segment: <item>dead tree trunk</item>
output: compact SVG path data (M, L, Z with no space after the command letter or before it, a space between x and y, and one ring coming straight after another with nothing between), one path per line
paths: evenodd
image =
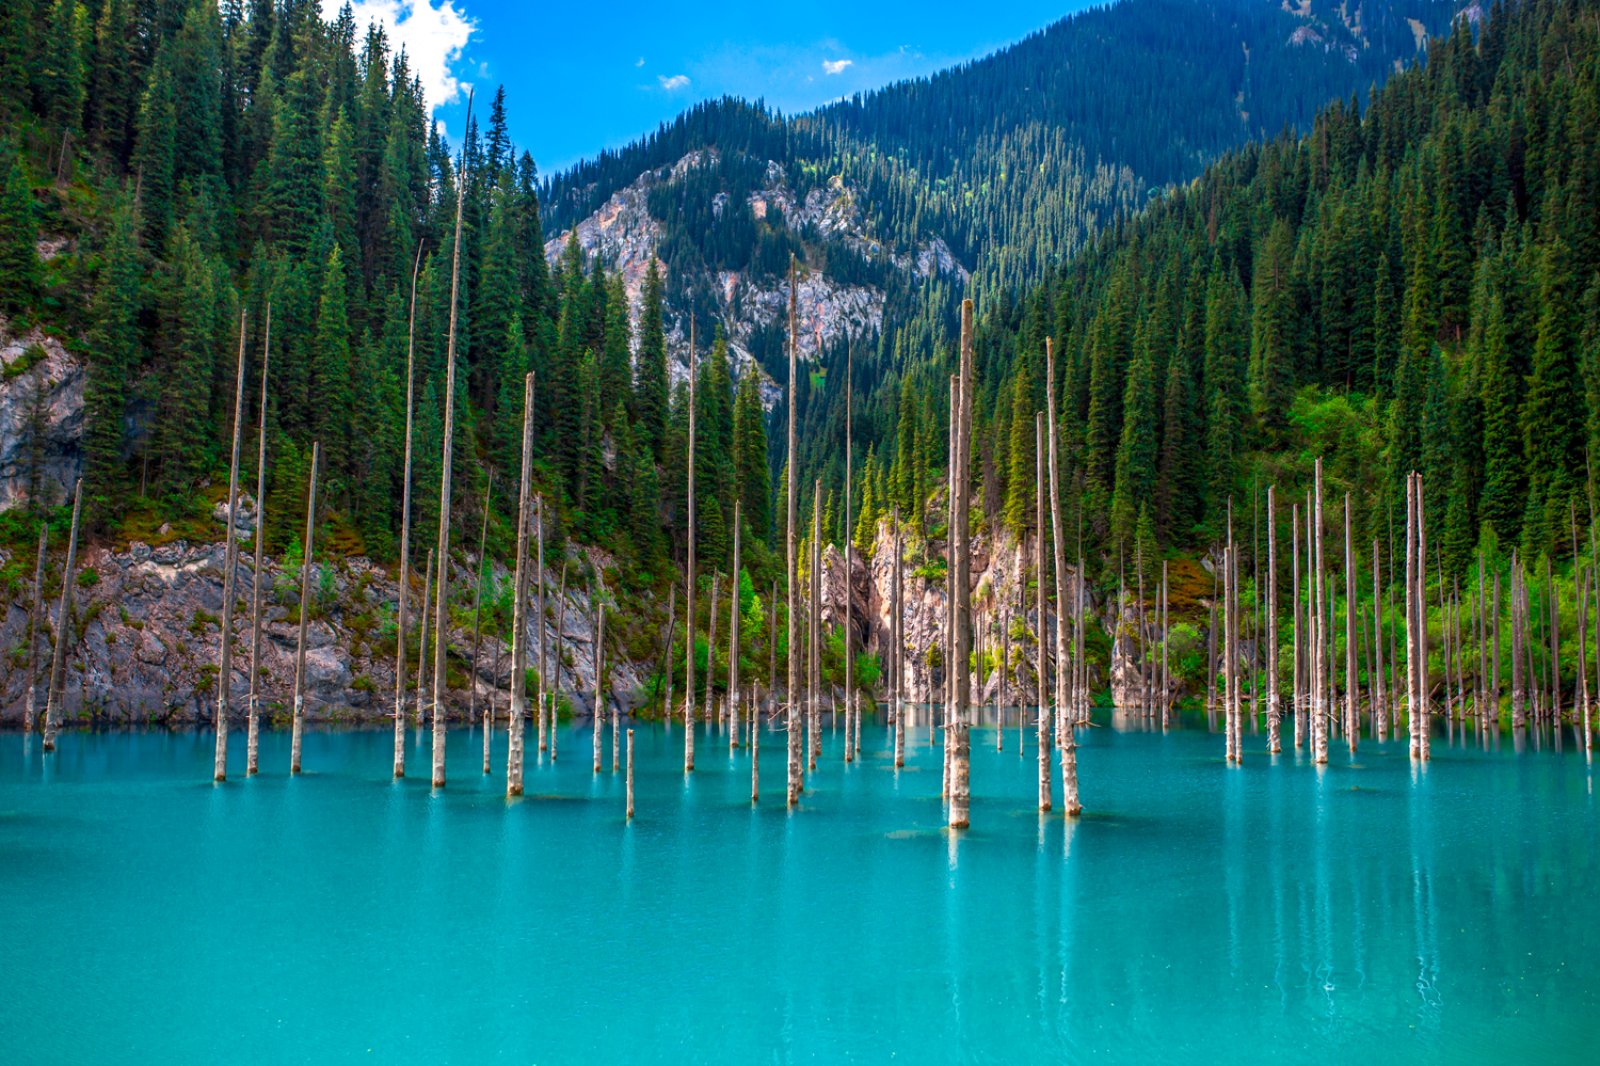
M1304 697L1304 663L1302 635L1302 598L1300 538L1300 512L1298 503L1291 505L1292 609L1292 653L1291 707L1294 721L1293 747L1298 750L1305 744L1305 731L1302 712Z
M685 579L686 593L686 676L684 712L685 726L684 770L687 774L695 770L695 636L696 632L695 599L696 495L695 491L696 443L696 399L697 357L693 318L691 314L688 368L689 391L688 398L687 486L687 542Z
M545 557L544 553L543 496L536 494L533 501L534 513L534 564L530 580L537 582L537 593L534 608L538 637L535 695L538 751L554 750L555 701L559 686L552 687L550 683L550 659L548 652ZM555 654L558 675L564 637L564 624L566 563L564 559L560 597L557 607L558 619Z
M437 574L433 691L432 786L441 789L446 783L446 753L445 698L447 679L446 661L448 642L448 577L452 491L457 329L462 218L462 211L469 174L467 156L463 149L457 195L447 352L439 522L437 548ZM467 122L470 128L472 96L469 91Z
M634 813L634 729L630 727L627 731L626 776L626 818L631 821Z
M533 420L534 374L530 372L525 375L522 447L519 486L513 601L512 642L509 686L508 717L507 797L523 795L525 730L523 721L526 707L527 620L526 613L530 575L527 556L532 522L532 504L531 471L533 455ZM543 617L538 621L542 632Z
M1375 739L1382 740L1387 736L1388 729L1387 712L1383 679L1385 675L1381 602L1380 596L1381 578L1378 538L1374 537L1372 544L1373 644L1375 667L1370 687L1372 732Z
M786 655L787 673L786 691L787 769L787 806L792 807L797 803L803 784L800 744L800 727L796 703L799 690L796 649L797 584L795 526L797 517L796 408L798 400L797 315L797 264L792 254L789 275L789 367L787 409L787 432L785 469L786 485L786 533L787 631Z
M729 746L730 756L739 746L740 723L739 714L739 692L741 556L742 534L741 501L736 498L734 513L734 542L732 566L732 585L730 593L729 626L729 668L728 675L727 712L729 720Z
M1038 807L1041 812L1049 812L1053 806L1051 725L1052 721L1048 682L1049 648L1046 627L1046 599L1047 575L1044 546L1048 527L1046 523L1046 483L1045 476L1047 463L1045 414L1041 410L1035 418L1036 459L1035 558L1036 582L1036 695L1038 779Z
M427 608L431 601L434 570L434 551L430 547L425 566L425 582L422 614L423 618L420 640L416 687L416 723L420 730L424 715L431 613Z
M252 597L252 628L247 733L247 777L256 775L259 767L259 706L261 671L262 607L265 553L266 431L271 319L270 302L265 311L258 431L258 456ZM399 654L396 669L396 760L403 760L403 726L400 716L405 680L403 634L403 629L397 635ZM404 762L398 761L396 771Z
M309 475L305 532L301 571L298 634L295 664L291 750L291 775L298 775L301 771L301 758L305 708L305 662L309 616L311 603L311 573L316 510L316 494L320 455L320 442L314 442Z
M604 627L603 583L597 571L596 577L597 583L592 595L592 602L595 615L594 659L595 671L592 708L593 714L593 773L599 773L602 767L602 740L605 720L603 696L603 656L602 647Z
M964 829L969 825L970 781L968 726L966 720L966 706L970 696L971 603L970 566L970 444L973 371L972 300L963 300L961 316L959 407L956 419L956 448L953 477L955 522L950 532L955 565L951 575L951 591L953 598L953 618L955 717L950 742L952 773L948 824L951 829Z
M246 327L245 313L241 310L231 453L224 564L223 599L215 726L214 782L225 782L227 770L227 746L232 673L233 631L236 572L238 567L237 515L239 500L239 469L241 453L243 408L245 379Z
M394 731L394 778L403 778L405 774L405 729L404 725L406 638L407 634L409 583L409 556L411 545L411 507L415 390L415 328L416 290L423 244L419 240L414 265L409 304L406 391L406 407L398 604L397 609ZM263 397L262 425L264 450L265 403ZM423 652L419 647L419 661Z
M853 457L852 391L853 387L853 341L847 340L847 360L845 390L845 444L846 466L844 485L844 537L845 604L843 614L844 628L843 639L846 730L844 759L847 764L852 762L859 745L859 728L856 718L857 698L854 680L853 645L853 539L854 531L852 507ZM857 729L853 742L851 728Z
M1325 525L1323 515L1322 467L1320 456L1315 462L1314 485L1314 536L1315 608L1317 619L1315 624L1313 702L1311 729L1314 763L1325 764L1328 758L1329 675L1327 630L1330 616L1323 541Z
M1052 529L1054 575L1057 607L1066 602L1064 535L1060 498L1060 473L1055 365L1052 339L1046 338L1047 378L1049 493ZM1082 811L1078 790L1075 728L1061 728L1058 722L1057 746L1060 752L1064 813L1069 817L1077 817ZM1065 631L1058 620L1055 633L1056 697L1058 703L1065 699L1062 664L1068 661ZM1082 624L1082 568L1081 557L1077 580L1080 641ZM1081 666L1082 646L1079 642L1077 664Z
M894 767L899 768L904 766L904 690L903 565L903 536L899 511L897 505L893 512L894 535L893 542L894 555L891 594L891 709L894 730L893 747Z
M809 634L807 654L808 672L808 735L807 770L815 773L820 749L820 655L821 633L820 600L821 540L820 478L814 481L810 558L808 628Z
M1276 512L1275 486L1269 485L1267 493L1267 536L1268 542L1266 667L1267 671L1267 703L1269 738L1269 754L1281 753L1281 709L1279 691L1279 649L1278 614Z
M38 643L41 620L45 615L43 603L43 582L48 536L48 523L41 520L32 598L30 602L28 619L27 668L26 692L23 713L23 729L25 734L32 734L35 726L34 718L37 706L38 656Z
M56 723L64 712L64 674L66 653L71 633L72 591L74 586L79 522L81 516L82 482L81 477L75 484L74 501L66 559L63 571L61 599L55 628L51 670L44 716L42 750L46 753L54 752L56 744Z
M1345 730L1349 751L1353 754L1357 751L1359 734L1359 717L1356 626L1357 616L1357 592L1350 495L1347 491L1344 503L1344 536L1346 616L1345 678Z

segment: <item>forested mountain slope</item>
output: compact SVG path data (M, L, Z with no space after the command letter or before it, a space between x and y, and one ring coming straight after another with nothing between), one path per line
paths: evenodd
M1045 338L1054 336L1071 480L1069 505L1101 560L1114 567L1142 537L1153 560L1159 549L1198 549L1220 540L1231 498L1237 533L1250 537L1266 485L1277 484L1286 508L1308 484L1312 458L1325 455L1331 498L1352 493L1357 545L1389 538L1405 473L1424 473L1430 533L1449 573L1467 566L1477 546L1567 555L1593 501L1587 459L1600 447L1600 4L1528 0L1496 6L1475 28L1464 22L1430 47L1427 63L1391 80L1361 112L1341 102L1321 111L1307 134L1229 153L1192 182L1111 230L1024 299L985 317L978 342L981 479L990 520L1025 530L1033 513L1032 413L1044 405ZM876 498L916 502L922 424L943 425L945 396L938 381L903 393L890 429L872 443L883 479Z

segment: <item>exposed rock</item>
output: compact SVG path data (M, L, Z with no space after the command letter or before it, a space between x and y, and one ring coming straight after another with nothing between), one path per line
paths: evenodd
M0 317L0 398L0 510L25 501L34 458L29 427L36 422L40 427L38 463L41 496L52 506L66 500L81 471L81 442L84 420L85 369L77 357L68 352L58 339L35 328L20 334L13 333L10 321Z

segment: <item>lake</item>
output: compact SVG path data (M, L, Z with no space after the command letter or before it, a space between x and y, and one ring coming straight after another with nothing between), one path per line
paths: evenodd
M1223 737L1192 716L1168 729L1103 711L1079 739L1083 818L1037 814L1033 738L1020 754L1015 716L997 753L993 725L972 730L972 830L950 836L939 796L941 755L925 727L909 730L905 768L895 771L884 719L866 719L862 761L842 763L842 733L825 729L824 755L798 809L785 810L783 733L762 736L762 803L751 807L749 755L702 726L695 774L682 774L682 726L636 725L636 818L625 822L622 774L591 772L588 722L563 725L556 764L529 745L526 798L504 799L504 733L496 738L494 777L481 776L481 732L450 731L448 788L428 787L428 736L409 733L411 779L390 779L392 733L384 729L308 732L302 777L288 777L288 734L263 733L260 777L243 778L244 734L231 738L232 778L212 784L210 733L64 732L53 756L20 734L0 734L0 1047L7 1062L879 1062L1590 1061L1600 1029L1600 834L1591 763L1568 735L1435 734L1431 764L1413 768L1404 741L1364 742L1354 760L1336 741L1321 771L1301 753L1265 756L1265 733L1246 734L1243 768L1224 765Z

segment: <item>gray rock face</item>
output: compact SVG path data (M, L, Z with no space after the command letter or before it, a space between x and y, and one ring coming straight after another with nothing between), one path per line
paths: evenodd
M202 724L214 717L220 654L224 545L175 542L153 548L137 541L121 552L91 546L80 551L80 572L94 571L92 584L75 587L65 697L67 717L118 723ZM391 575L360 558L333 563L332 591L308 626L306 665L308 718L378 719L394 713L393 620L399 589ZM290 621L298 605L297 577L270 561L264 574L262 685L265 715L286 715L291 707L298 626ZM482 640L476 674L470 670L473 635L469 624L449 631L450 715L465 715L470 703L493 699L503 714L510 682L508 642L486 635ZM569 586L562 657L549 674L578 709L588 708L594 682L594 615L587 597ZM229 681L233 711L242 719L249 688L252 551L242 549L237 576L234 672ZM625 704L635 700L650 666L629 662L608 637L607 674L614 697ZM20 724L26 685L25 657L0 675L0 724ZM27 603L19 600L0 607L0 648L26 650ZM548 603L543 625L550 659L555 662L558 562L554 574L547 569ZM474 569L469 565L451 575L456 618L469 616ZM48 624L38 647L42 665L48 663L54 628ZM529 619L529 647L537 654L540 619ZM407 677L408 714L414 697L414 660ZM409 599L414 611L422 592L420 576ZM495 581L509 581L503 570L495 570ZM409 624L415 642L418 617Z
M0 360L5 369L0 375L0 510L25 502L32 471L37 468L42 499L51 506L66 500L81 471L81 440L83 431L85 375L83 365L56 340L36 328L21 334L13 333L10 322L0 317ZM30 428L36 424L39 430L37 440Z

